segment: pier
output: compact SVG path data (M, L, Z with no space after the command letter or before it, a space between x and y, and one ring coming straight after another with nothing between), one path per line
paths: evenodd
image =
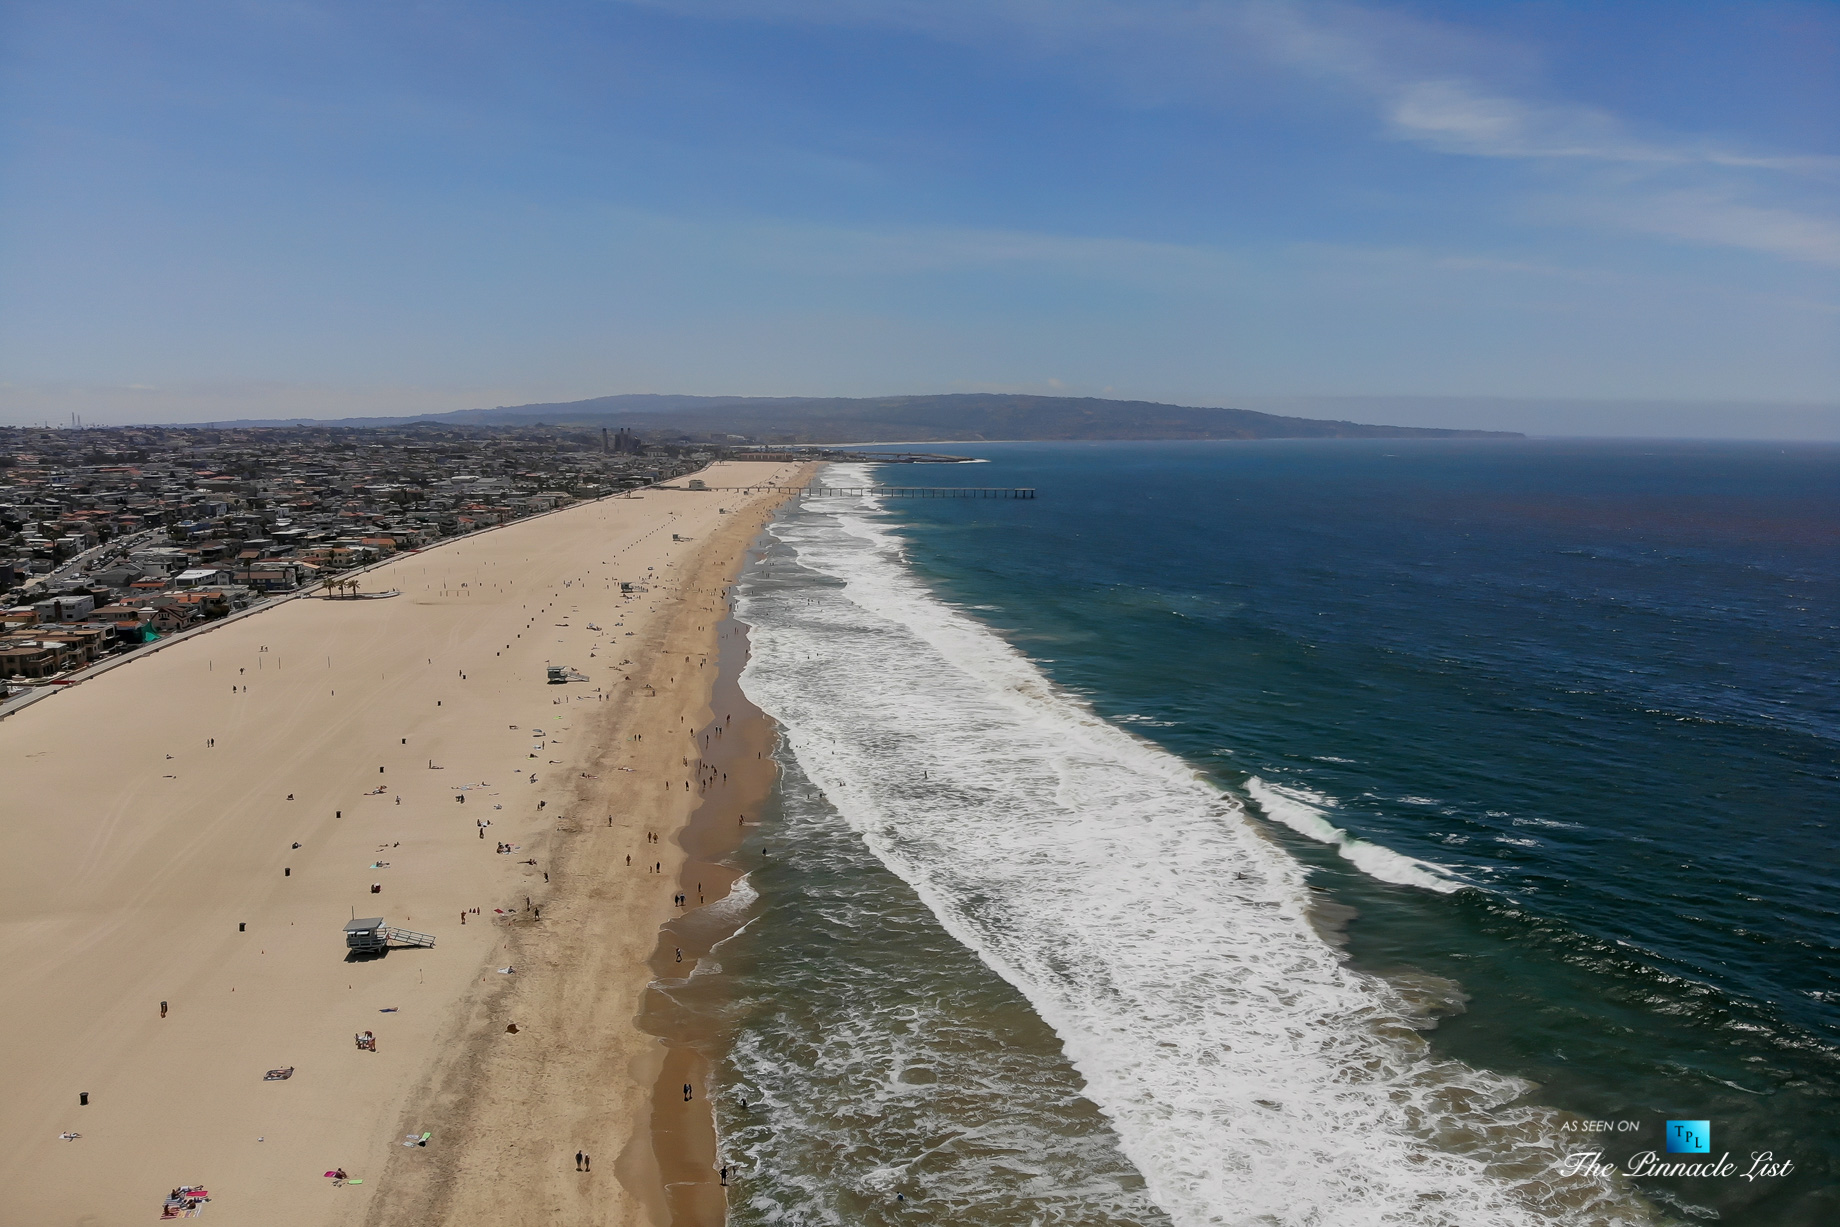
M657 486L652 489L671 490L693 490L699 492L736 492L751 493L780 490L798 493L808 497L824 497L831 496L854 497L870 496L898 498L980 498L1033 500L1037 496L1034 488L950 486L936 487L911 487L870 485L848 486L826 486L815 483L804 486L793 486L770 483L750 486Z
M805 494L810 497L841 496L868 496L902 498L966 498L1033 499L1037 496L1034 488L982 487L947 486L943 487L855 486L822 486L815 483L805 488Z

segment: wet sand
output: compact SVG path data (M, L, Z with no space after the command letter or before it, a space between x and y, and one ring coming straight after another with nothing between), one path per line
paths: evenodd
M653 1100L654 1147L666 1191L671 1227L714 1227L725 1220L727 1203L716 1158L716 1133L708 1087L713 1048L723 1041L721 1021L686 993L689 979L714 948L746 922L745 912L728 901L740 873L731 856L761 819L776 780L778 766L771 755L777 735L775 724L742 694L738 679L749 652L745 625L728 618L720 627L718 679L711 699L712 720L697 733L701 758L690 763L708 777L703 800L676 840L686 855L677 883L687 902L664 928L651 962L657 977L648 993L640 1025L663 1039L665 1050Z
M366 588L401 588L403 596L371 602L295 600L97 677L0 723L7 857L0 865L0 972L10 1041L0 1059L0 1162L9 1222L93 1224L157 1219L164 1194L181 1183L208 1187L210 1219L227 1224L659 1222L665 1209L648 1131L661 1047L633 1023L684 854L670 839L699 797L680 764L708 715L723 578L770 513L773 496L651 491L565 510L405 556L365 577ZM437 936L437 945L348 962L341 927L355 913ZM746 463L707 473L712 486L805 476L787 467ZM547 664L573 665L588 681L546 685ZM616 580L649 580L650 591L622 599ZM320 1173L341 1167L363 1181L337 1187ZM595 1157L591 1174L573 1170L577 1149ZM362 1030L378 1035L377 1053L355 1048ZM290 1067L290 1079L265 1083L264 1070ZM398 1144L429 1130L427 1147Z

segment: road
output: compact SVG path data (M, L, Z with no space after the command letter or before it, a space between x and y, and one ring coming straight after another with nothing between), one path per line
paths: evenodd
M165 529L152 529L126 537L112 539L76 555L35 582L49 584L74 578L92 562L115 557L124 557L132 550L165 544Z

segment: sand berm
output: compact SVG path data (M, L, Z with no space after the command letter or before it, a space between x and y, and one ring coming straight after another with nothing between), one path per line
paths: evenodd
M8 1040L0 1052L0 1226L152 1222L175 1185L207 1187L206 1215L220 1225L642 1224L666 1214L648 1127L663 1047L634 1024L684 855L673 838L699 799L684 763L708 711L726 585L783 494L654 489L580 505L405 555L363 576L364 591L401 590L381 600L296 599L102 674L0 722L0 991ZM436 936L435 946L349 959L342 928L353 915ZM809 468L736 462L700 474L712 487L803 482ZM548 684L548 665L569 665L588 680Z

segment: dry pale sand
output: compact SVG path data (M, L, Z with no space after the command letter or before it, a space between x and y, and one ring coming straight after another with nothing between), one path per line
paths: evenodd
M663 1207L647 1130L661 1047L633 1024L683 855L672 837L699 799L682 764L708 714L722 586L777 501L774 495L651 491L574 508L408 555L366 576L365 589L401 588L402 597L372 601L295 600L102 675L0 723L6 789L0 799L0 985L9 1035L0 1056L0 1225L153 1222L174 1185L203 1184L212 1194L204 1216L223 1225L655 1222ZM438 936L437 946L348 962L341 929L353 912ZM703 474L713 486L803 480L808 470L736 463ZM547 686L547 663L572 664L590 680ZM622 599L616 581L650 580L650 592ZM337 1187L321 1173L340 1166L363 1182ZM591 1175L573 1170L577 1149L594 1157ZM376 1054L353 1044L364 1029L378 1036ZM264 1070L289 1066L291 1079L264 1083ZM427 1147L399 1145L429 1129Z

